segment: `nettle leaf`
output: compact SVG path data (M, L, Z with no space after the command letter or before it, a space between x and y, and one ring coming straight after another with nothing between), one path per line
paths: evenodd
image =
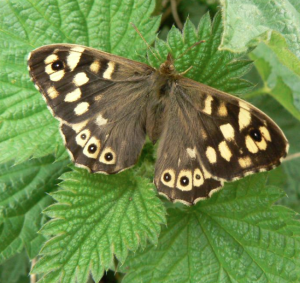
M132 170L128 170L113 177L95 174L89 174L86 170L74 169L74 171L63 175L62 190L51 195L59 202L47 209L46 214L54 219L45 225L41 232L45 235L55 235L52 239L46 243L41 252L42 257L34 267L32 273L46 273L40 282L86 282L90 271L96 283L100 280L104 270L113 266L114 254L122 263L127 256L128 250L135 251L140 245L144 248L148 239L153 244L157 244L157 239L161 229L160 224L165 222L165 209L161 202L155 195L152 184L146 179L140 177Z
M25 247L30 258L35 257L40 249L45 239L43 236L36 234L47 219L41 213L43 209L53 202L51 198L46 193L54 190L58 181L58 177L66 170L67 160L54 162L54 156L49 156L41 159L34 159L15 166L11 163L3 164L0 167L0 211L1 215L0 220L0 263L19 252Z
M58 129L58 123L46 108L46 104L30 80L27 68L27 54L35 48L46 44L61 43L75 43L89 46L137 60L141 59L140 54L145 54L146 46L140 37L130 24L130 21L134 23L149 43L153 42L159 22L159 17L151 17L151 13L154 9L155 2L151 1L134 0L129 2L116 0L110 1L100 0L79 2L75 0L70 0L66 3L52 0L38 1L40 0L24 1L13 0L1 4L0 15L0 120L0 162L5 162L13 159L17 162L22 162L30 157L41 157L55 152L58 158L66 153Z
M280 34L273 32L268 40L266 40L259 44L255 50L249 54L250 58L254 60L255 65L263 80L264 84L262 92L269 94L282 104L289 112L299 120L300 120L300 61L289 49L284 39Z
M198 29L187 19L182 34L177 28L173 27L170 31L167 38L167 42L157 39L155 43L155 51L159 60L156 59L152 53L148 51L149 63L153 66L158 67L166 58L169 52L175 60L175 67L178 72L183 72L192 67L185 75L187 77L229 93L243 93L248 91L253 88L251 83L240 78L250 70L252 61L241 59L242 54L235 54L228 51L219 51L218 48L220 44L221 36L223 29L221 19L221 14L219 13L215 16L212 24L208 13L201 18ZM194 47L188 51L186 50L198 41L206 41ZM187 51L183 56L179 57L186 51Z
M286 208L279 206L271 206L274 202L283 196L284 192L274 186L265 186L266 174L258 174L227 185L224 189L210 199L199 203L194 207L181 209L168 209L168 226L163 228L157 247L149 246L145 249L129 256L124 265L120 266L121 271L128 272L123 281L125 283L144 282L202 282L211 283L222 282L299 282L300 276L300 223L295 219L296 213Z
M221 48L234 51L235 52L242 52L247 50L247 46L255 46L263 38L267 37L266 32L276 31L282 34L287 41L289 47L296 56L300 59L300 8L298 0L281 0L267 1L255 0L237 1L221 0L223 18L224 20L224 31Z
M275 169L274 171L270 172L269 178L269 182L278 186L284 188L287 195L287 197L280 200L277 202L283 205L287 206L300 213L300 205L299 207L300 199L300 178L299 174L300 162L300 158L299 154L290 155L283 163L280 167Z

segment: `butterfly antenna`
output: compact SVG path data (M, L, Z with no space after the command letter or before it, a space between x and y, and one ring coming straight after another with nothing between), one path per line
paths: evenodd
M201 41L195 43L184 51L180 56L174 59L174 61L182 57L183 56L189 51L195 47L199 45L200 45L200 44L205 42L205 40L201 40Z
M146 44L148 49L150 50L153 55L158 61L162 61L161 57L160 60L156 55L154 51L153 52L152 48L145 39L142 35L141 33L135 25L136 24L133 24L132 22L130 23L142 39L145 43Z

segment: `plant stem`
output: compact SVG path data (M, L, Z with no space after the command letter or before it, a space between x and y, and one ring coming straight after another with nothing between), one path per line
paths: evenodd
M287 156L283 161L284 162L290 161L295 159L300 158L300 152L296 153L295 153Z
M30 274L30 283L36 283L37 281L37 279L36 274ZM36 262L36 258L33 258L31 265L31 271Z

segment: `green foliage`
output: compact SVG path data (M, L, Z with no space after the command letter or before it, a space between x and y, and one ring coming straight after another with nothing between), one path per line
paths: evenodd
M121 173L112 178L104 175L90 174L85 170L76 169L72 172L62 175L61 190L51 195L58 203L48 208L45 214L54 219L46 224L42 230L43 234L56 236L46 243L41 252L44 256L35 266L32 272L48 272L55 271L45 276L41 282L52 282L54 276L63 283L74 282L74 277L80 282L85 282L91 269L93 278L97 283L101 278L104 270L113 265L114 254L122 263L127 256L128 250L136 251L139 245L145 247L148 238L152 244L156 244L158 235L160 231L160 224L165 222L165 210L162 204L156 196L152 187L148 180L137 175L131 170Z
M169 209L168 226L161 232L158 247L150 246L131 256L120 269L128 272L123 281L132 283L139 282L142 277L144 282L204 282L209 283L224 282L298 282L300 271L299 267L300 261L300 229L299 222L294 219L296 213L286 208L272 205L273 202L281 198L285 192L273 186L265 186L266 177L262 174L256 176L252 176L226 186L221 192L210 199L198 204L194 207L181 210L175 209Z
M238 1L220 0L223 7L224 31L222 38L222 48L241 52L247 50L247 46L256 46L259 41L263 38L268 37L272 30L276 31L283 35L287 41L290 49L300 59L300 51L299 47L300 43L300 5L298 0L278 0L270 1L250 0Z
M271 35L270 39L259 44L255 50L251 53L250 58L254 60L257 68L264 82L264 86L262 91L271 95L276 99L300 121L300 61L288 48L284 39L280 34L273 32Z
M240 1L223 1L223 22L219 13L211 20L208 13L200 19L193 13L191 20L187 19L182 33L175 27L170 28L166 42L155 37L161 17L151 16L155 6L152 0L107 1L103 0L25 1L10 0L2 3L0 11L0 237L0 282L27 282L23 275L28 269L27 255L31 260L39 254L40 258L31 272L41 274L40 282L86 282L90 273L95 282L99 281L104 271L110 269L127 273L123 282L300 282L299 224L294 212L284 207L272 205L277 201L299 210L299 159L293 157L300 153L299 118L299 35L297 14L300 6L296 0L275 0L264 7L254 0ZM168 53L172 53L177 71L184 72L192 66L185 76L230 93L247 93L254 103L277 121L287 135L291 145L291 159L269 174L259 174L227 185L210 199L191 207L171 203L157 197L151 181L153 177L153 147L147 143L137 166L120 174L109 176L93 175L84 170L67 166L70 162L59 134L57 121L52 117L40 95L30 81L26 66L26 57L31 50L40 46L59 42L75 43L89 46L153 65L157 67L165 60ZM259 44L250 55L262 80L262 86L252 92L254 80L249 76L251 83L242 78L253 66L246 54L238 54L231 52L247 45L252 46ZM274 26L270 20L281 2L285 4L280 28ZM155 58L132 26L132 21L149 44L155 42ZM235 16L243 14L247 3L251 8L239 22ZM183 16L188 13L187 3L180 7ZM206 41L184 53L190 46L202 40ZM291 198L283 198L284 192L277 187L284 188ZM13 267L18 268L14 277L8 271ZM193 11L204 1L193 4ZM221 42L227 50L218 50ZM58 192L59 179L63 179ZM197 28L191 23L200 22ZM161 27L168 32L167 24ZM262 92L272 95L262 97ZM256 18L257 10L262 16ZM291 24L291 29L282 29ZM201 13L208 7L203 6ZM26 252L18 255L25 248ZM261 18L266 20L262 25Z
M66 171L67 161L58 161L53 163L54 159L52 155L43 158L30 160L15 166L11 162L9 163L0 165L0 170L1 174L0 179L0 211L1 215L0 222L0 262L1 262L19 252L25 247L31 259L36 256L45 238L37 233L41 226L45 223L46 219L42 214L42 209L52 203L51 198L44 193L54 190L58 182L58 179L63 172Z
M158 61L151 52L148 51L149 60L151 65L158 67L170 52L175 60L175 67L178 72L183 72L192 67L185 75L190 78L230 93L242 93L248 91L252 88L252 84L239 78L248 72L251 67L251 60L237 60L242 56L226 51L218 51L218 47L220 43L222 31L221 18L220 14L216 15L212 24L208 13L201 18L198 29L187 19L182 34L174 25L168 34L167 42L157 39L155 43ZM192 49L184 54L185 51L195 43L200 41L206 41ZM183 53L184 55L180 57Z
M300 72L300 8L299 1L295 0L286 0L264 1L256 0L236 1L220 0L224 7L223 11L224 27L221 48L234 51L245 51L248 46L256 46L259 42L264 41L251 53L250 58L254 60L257 68L261 75L264 82L264 87L257 92L270 94L298 119L300 120L300 94L299 90Z
M30 279L28 275L30 268L27 256L26 256L25 252L22 252L22 253L15 255L0 266L0 282L15 283L30 283Z

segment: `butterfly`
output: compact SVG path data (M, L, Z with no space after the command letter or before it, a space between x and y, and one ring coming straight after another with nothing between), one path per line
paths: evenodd
M31 52L28 58L28 67L31 78L37 88L42 94L51 112L60 122L60 130L66 147L74 164L87 169L91 172L110 174L118 173L132 166L137 162L147 135L153 143L159 142L154 181L159 193L171 200L190 205L207 198L222 187L225 181L233 181L253 173L270 170L278 166L288 151L288 142L280 128L265 114L248 102L216 89L184 77L176 71L171 54L157 70L145 64L84 46L68 44L55 44L41 47Z

